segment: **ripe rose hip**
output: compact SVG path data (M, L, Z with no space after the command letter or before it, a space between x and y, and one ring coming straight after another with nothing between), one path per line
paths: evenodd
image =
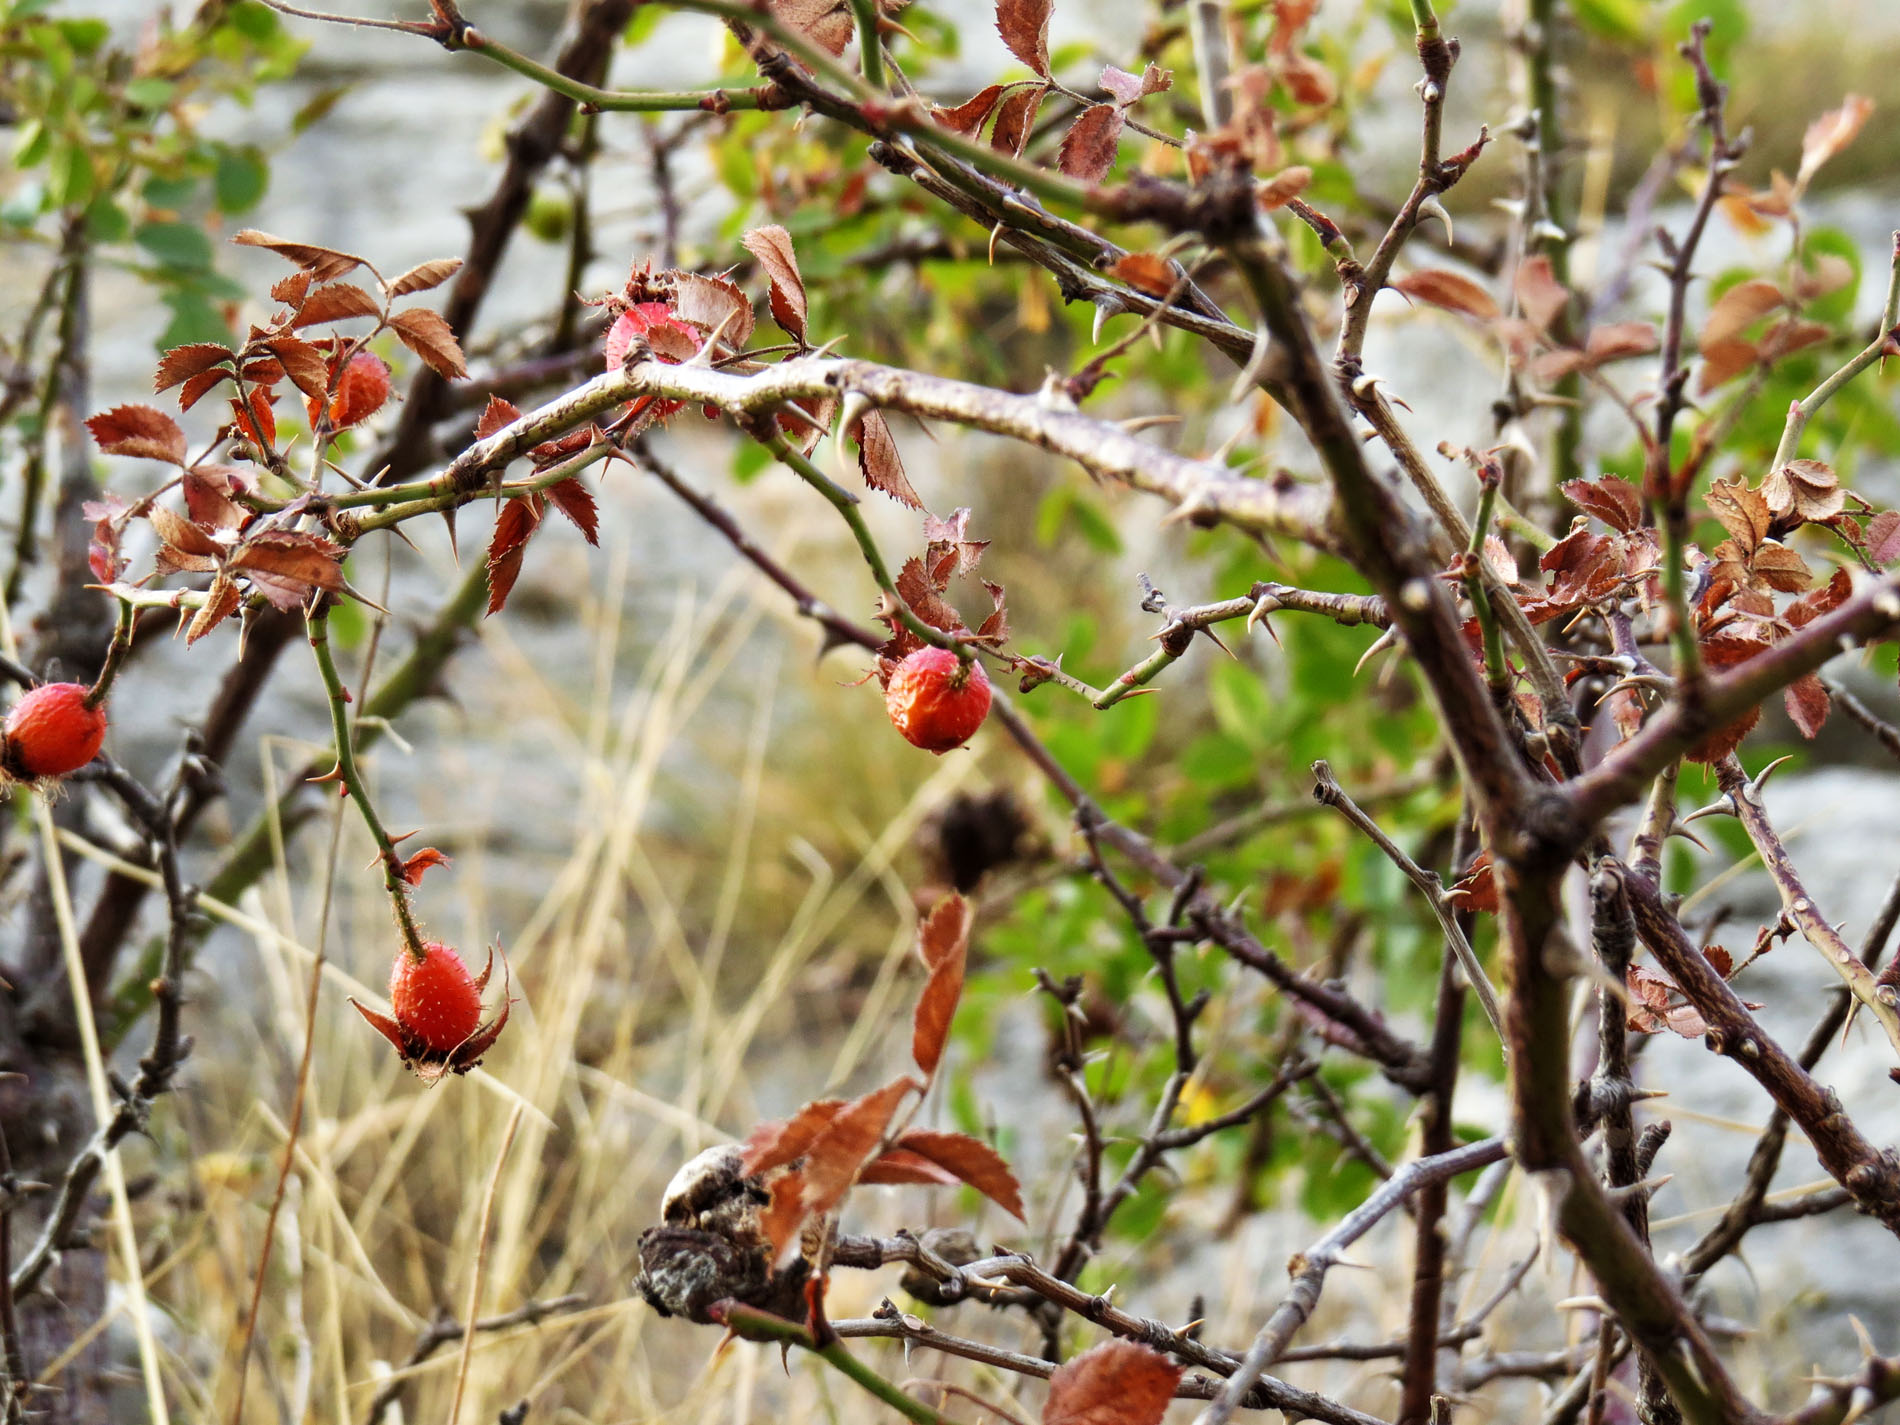
M973 659L966 664L953 651L928 645L909 654L895 669L886 687L887 710L894 726L910 743L939 755L964 744L983 723L991 702L990 682L981 664Z
M104 703L88 708L84 702L90 688L79 683L53 683L31 689L17 701L7 715L0 747L0 767L17 781L63 776L89 763L101 750L108 722Z
M424 945L425 957L419 961L406 950L398 950L391 972L389 995L398 1023L429 1049L443 1054L453 1050L473 1033L481 1018L481 995L472 975L456 951L441 943L429 942Z
M420 960L405 946L397 950L388 986L394 1016L383 1015L352 999L351 1004L397 1049L405 1064L429 1082L449 1072L464 1073L475 1066L499 1036L508 1019L510 1001L505 999L495 1020L482 1024L482 996L492 969L492 958L479 976L474 976L454 949L438 942L425 942Z

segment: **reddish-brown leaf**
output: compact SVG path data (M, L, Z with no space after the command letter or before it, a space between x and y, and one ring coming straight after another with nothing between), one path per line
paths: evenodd
M1541 331L1549 331L1568 305L1570 292L1556 279L1549 257L1539 254L1520 264L1514 287L1521 309L1528 320Z
M800 1229L809 1214L804 1205L804 1179L798 1171L792 1171L783 1175L771 1185L769 1202L760 1215L760 1228L771 1247L774 1264L782 1263L799 1243Z
M1813 739L1827 720L1831 704L1828 690L1817 674L1809 673L1796 680L1784 691L1784 703L1788 714L1805 738Z
M991 597L993 606L991 614L986 617L978 631L978 638L990 647L999 647L1009 641L1009 627L1004 586L984 579L984 587Z
M271 393L266 387L253 387L249 395L248 404L233 398L230 403L234 418L240 435L267 449L275 446L276 428Z
M1041 103L1047 92L1047 85L1033 85L1012 90L999 106L990 141L992 149L1017 158L1022 154Z
M227 368L219 367L206 370L185 380L180 389L178 398L181 411L190 409L205 395L223 381L232 380L232 374Z
M241 596L234 580L221 572L214 580L207 592L207 601L193 618L186 632L186 642L189 647L212 631L227 617L237 609Z
M1407 295L1445 309L1460 312L1483 321L1493 320L1501 314L1496 300L1478 283L1458 273L1442 269L1421 269L1394 280L1389 285Z
M1124 106L1132 105L1144 96L1143 79L1113 65L1103 67L1099 80L1100 86L1118 104Z
M492 615L503 608L518 578L527 542L540 524L543 506L537 497L509 499L497 517L487 557L489 597L486 613Z
M934 1074L940 1062L963 986L968 939L973 921L973 910L963 897L954 893L939 901L919 927L918 950L930 974L913 1015L913 1058L927 1079Z
M1699 337L1699 345L1705 347L1739 336L1750 324L1783 305L1785 299L1779 287L1771 281L1757 278L1744 281L1729 289L1714 303Z
M329 375L328 361L316 346L295 337L283 336L268 342L268 349L282 366L289 380L306 396L314 400L325 399L328 393Z
M748 1175L762 1174L800 1159L829 1127L846 1105L843 1100L825 1099L807 1103L789 1120L762 1123L753 1129L742 1148L742 1169Z
M1184 1370L1150 1347L1120 1338L1101 1343L1056 1370L1050 1378L1049 1392L1042 1416L1042 1425L1160 1425Z
M1043 79L1050 78L1048 39L1048 31L1053 9L1053 0L996 0L996 26L1004 41L1014 55Z
M1772 514L1764 497L1739 481L1718 481L1712 483L1705 497L1710 512L1736 541L1745 556L1751 555L1765 538L1772 523Z
M913 1128L904 1131L897 1139L897 1147L929 1160L992 1200L1018 1220L1025 1220L1020 1185L1007 1164L988 1144L965 1134Z
M227 562L227 569L245 574L276 608L295 609L315 588L335 593L343 589L341 565L344 549L321 536L306 532L270 531L240 545Z
M1731 338L1716 342L1702 341L1699 352L1702 362L1697 381L1698 394L1707 394L1756 365L1762 355L1756 344L1740 338Z
M804 1206L809 1213L829 1213L836 1208L855 1182L859 1171L877 1148L901 1101L918 1087L908 1076L899 1078L845 1105L829 1126L810 1147L802 1172L805 1179Z
M451 859L435 847L424 847L402 862L399 873L403 881L412 886L419 886L427 870L437 866L448 866Z
M208 557L221 554L225 548L209 532L175 511L163 505L155 505L147 513L147 517L159 539L174 550L187 556Z
M183 471L181 485L190 519L195 524L211 530L235 528L243 522L248 512L231 497L233 471L231 467L199 465Z
M1321 63L1294 49L1286 53L1281 64L1281 78L1287 89L1297 103L1312 107L1322 107L1332 104L1337 97L1337 85L1331 72Z
M867 485L910 508L921 509L922 503L908 480L901 458L887 423L880 412L871 410L862 417L855 432L846 433L857 441L860 472Z
M955 1175L926 1158L903 1149L893 1149L876 1158L861 1171L858 1180L861 1185L906 1185L947 1186L956 1185L961 1181Z
M476 429L476 439L485 439L519 419L521 412L514 404L499 396L491 395L478 422Z
M311 290L292 319L291 326L299 327L364 317L379 317L382 308L366 290L351 283L335 282Z
M1112 264L1107 270L1110 275L1150 295L1165 299L1173 292L1177 280L1173 266L1169 261L1153 253L1138 252L1125 255Z
M272 299L294 309L300 304L312 284L311 272L300 270L280 279L270 288Z
M387 288L390 298L401 297L432 289L454 275L463 266L463 258L432 259L421 263L398 276Z
M390 369L381 358L368 351L358 351L337 378L335 393L330 403L329 419L334 430L346 429L370 418L385 404L391 392Z
M1872 100L1857 94L1849 94L1840 108L1828 112L1811 122L1804 134L1801 164L1795 182L1797 190L1804 190L1818 168L1852 142L1875 107Z
M1064 174L1087 183L1098 183L1107 173L1117 157L1119 137L1125 122L1124 110L1115 104L1097 104L1083 111L1062 139L1058 152L1058 166Z
M598 513L594 497L577 475L547 487L545 495L582 533L590 545L598 545Z
M87 426L102 452L183 464L187 455L185 434L173 418L158 409L142 404L126 404L88 418Z
M797 262L792 240L786 229L778 225L769 225L747 232L741 242L758 260L770 279L769 305L775 322L802 345L806 341L808 309L806 290Z
M1593 367L1623 358L1651 353L1657 350L1660 341L1657 329L1651 322L1632 321L1593 327L1588 334L1585 345L1585 354Z
M1461 910L1495 913L1501 908L1490 851L1480 851L1465 873L1449 890L1448 897L1457 901Z
M1565 483L1560 489L1572 503L1621 533L1627 533L1637 527L1641 519L1641 500L1639 492L1629 482L1613 476L1608 476L1595 480L1575 480Z
M436 311L418 306L393 314L388 322L403 343L444 379L453 380L466 377L467 373L462 349L448 324Z
M752 302L740 288L727 280L674 270L666 275L673 289L672 310L676 316L709 336L718 330L722 345L733 350L742 349L751 338L755 324ZM647 335L657 351L666 329L662 323Z
M1277 210L1304 191L1310 185L1313 175L1311 168L1304 165L1296 165L1281 170L1270 179L1262 181L1256 186L1256 202L1261 209L1267 211Z
M1821 461L1802 459L1792 461L1771 472L1765 479L1760 493L1776 516L1784 520L1825 522L1840 514L1845 507L1846 493L1832 468Z
M1688 760L1706 765L1718 762L1735 750L1759 721L1760 709L1758 705L1712 733L1685 754ZM1719 633L1701 640L1699 645L1705 666L1712 672L1726 671L1763 652L1769 646L1765 642Z
M212 343L192 343L167 350L162 357L155 373L154 392L161 392L234 359L234 353L223 345Z
M997 107L1004 94L1004 85L992 84L980 91L970 99L955 107L932 106L931 113L933 120L944 127L967 137L975 137Z
M82 507L82 515L94 525L88 549L88 565L95 579L104 585L116 582L126 565L120 551L123 517L128 507L120 497L108 492L99 500L85 502Z
M321 283L335 280L361 265L362 259L339 250L282 238L253 229L244 229L230 239L234 244L258 247L271 251L309 272L313 281Z
M1888 510L1875 514L1868 523L1866 531L1866 552L1875 563L1884 565L1900 558L1900 512Z

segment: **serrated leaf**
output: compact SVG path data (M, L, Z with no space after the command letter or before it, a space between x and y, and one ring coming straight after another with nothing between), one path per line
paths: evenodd
M463 379L467 374L463 353L453 332L444 318L431 309L416 307L392 314L388 323L403 343L445 380Z
M1053 10L1053 0L998 0L996 7L996 28L1012 53L1043 79L1050 78L1048 32Z
M1062 173L1086 183L1098 183L1107 173L1117 157L1119 137L1125 122L1124 110L1116 104L1098 104L1084 110L1064 136L1058 151L1058 165Z
M666 273L673 290L672 310L674 315L709 336L719 330L721 344L734 350L742 349L751 338L755 324L752 302L736 285L723 279L680 271ZM649 332L649 341L653 340L657 332Z
M766 1122L755 1127L742 1146L741 1168L748 1175L762 1174L791 1163L802 1157L845 1107L844 1100L826 1099L806 1103L788 1120Z
M234 360L234 354L228 347L214 343L192 343L167 350L162 356L155 373L154 392L161 392L201 374L220 364Z
M540 524L543 506L536 496L507 500L497 517L487 556L489 598L486 613L491 616L503 608L518 578L527 542Z
M942 1058L963 986L968 939L974 916L967 900L954 893L939 901L919 927L918 951L930 974L913 1013L913 1059L926 1077L933 1076Z
M759 261L770 279L769 303L775 322L802 345L806 342L808 309L807 295L790 234L782 226L768 225L748 231L741 242Z
M1705 348L1737 336L1750 324L1783 305L1785 299L1779 287L1771 281L1757 278L1742 282L1729 289L1713 304L1699 337L1699 345Z
M181 484L191 522L206 529L232 529L242 524L248 512L231 497L231 467L204 465L184 470Z
M1184 1370L1150 1347L1128 1340L1105 1341L1065 1364L1053 1373L1042 1417L1043 1425L1160 1425Z
M1047 92L1047 85L1034 85L1013 90L999 105L990 141L992 149L1015 158L1021 156L1041 103Z
M343 282L333 282L311 290L295 312L291 322L293 328L365 317L381 317L381 305L364 289L354 284Z
M395 298L433 289L455 274L463 266L463 258L453 257L427 260L399 275L388 287L389 297Z
M273 252L309 272L315 282L329 282L362 265L362 259L351 254L319 245L298 242L253 229L245 229L233 236L231 241L235 244L262 248Z
M337 378L335 392L330 402L329 415L332 427L337 431L350 428L373 416L387 401L391 393L390 369L381 358L368 351L358 351L351 359Z
M322 352L314 345L295 337L283 336L270 340L266 346L283 368L289 380L307 397L320 401L328 396L329 366Z
M189 557L208 557L220 555L224 549L210 533L182 515L164 505L155 505L146 514L161 542L178 552Z
M341 564L344 549L319 535L293 531L269 531L243 543L233 553L225 565L228 571L245 573L252 583L275 607L286 610L298 607L314 588L334 593L343 591Z
M902 1149L893 1149L879 1156L861 1170L858 1180L861 1185L899 1185L954 1186L960 1181L956 1176L928 1159Z
M233 579L221 572L207 591L207 602L195 615L186 631L186 643L188 647L211 632L227 617L237 609L241 599L240 593Z
M102 452L163 461L183 465L187 452L184 431L168 414L143 404L126 404L88 418L86 424Z
M178 398L181 411L189 410L204 396L222 382L233 379L231 371L224 368L213 368L186 379L180 388Z
M909 1077L901 1077L845 1105L808 1151L802 1171L805 1181L803 1204L808 1213L824 1214L834 1210L855 1183L859 1171L877 1148L901 1101L918 1087Z
M485 439L520 419L521 413L513 403L499 396L491 395L478 422L475 433L478 440Z
M577 475L547 487L545 495L582 533L590 545L598 545L598 514L595 499Z
M933 120L947 129L973 139L997 107L1005 92L1002 84L991 84L960 105L953 107L932 106L931 113Z
M1813 739L1825 724L1831 707L1831 700L1826 686L1816 674L1809 673L1796 680L1784 691L1784 705L1789 716L1805 738Z
M1613 476L1607 476L1596 480L1573 480L1561 486L1562 492L1572 503L1621 533L1627 533L1637 527L1641 519L1641 498L1635 487L1629 482Z
M1008 1165L991 1146L975 1138L959 1133L911 1128L899 1135L895 1146L931 1161L981 1193L1020 1221L1025 1219L1020 1185Z
M922 509L922 503L908 480L894 440L881 413L875 410L864 413L855 433L848 433L857 441L860 473L868 486L913 509Z

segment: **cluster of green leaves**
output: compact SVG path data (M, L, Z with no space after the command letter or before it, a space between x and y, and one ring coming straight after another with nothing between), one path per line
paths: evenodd
M83 222L87 238L153 283L172 315L159 346L230 337L224 305L242 299L244 291L215 271L211 222L248 211L260 201L269 183L269 160L260 146L209 137L198 126L210 100L250 102L257 86L289 75L306 45L290 36L275 13L253 0L199 7L191 22L174 28L160 19L136 35L118 36L104 19L63 14L55 0L20 0L0 11L0 90L9 94L18 125L11 154L13 177L0 208L0 241L15 244L53 243L70 223Z

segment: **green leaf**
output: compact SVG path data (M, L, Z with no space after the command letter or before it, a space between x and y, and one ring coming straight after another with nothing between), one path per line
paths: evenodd
M165 293L162 299L172 313L172 319L158 340L158 348L162 351L176 346L199 342L230 343L232 334L221 314L201 288L186 285Z
M87 210L85 219L89 236L97 243L115 243L125 240L130 230L130 218L110 194L100 194L93 199Z
M187 272L209 271L212 261L213 250L209 236L199 226L181 222L147 222L139 226L134 235L135 242L165 266Z
M162 110L168 106L177 90L176 84L170 80L146 75L129 81L124 88L123 97L128 104L141 109Z
M62 209L79 207L91 201L94 184L94 173L89 152L85 145L76 143L65 147L56 155L50 171L47 189L48 200L55 206Z
M214 183L215 200L219 209L226 214L240 213L254 206L264 195L269 183L269 168L260 151L251 146L237 147L220 146L217 156Z
M1648 40L1647 7L1635 0L1571 0L1570 8L1579 26L1587 32L1613 43L1639 46Z

